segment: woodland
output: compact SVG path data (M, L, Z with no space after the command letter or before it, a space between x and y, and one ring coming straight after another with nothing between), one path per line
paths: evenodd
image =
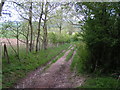
M30 2L29 0L21 1L4 0L0 4L0 64L1 68L0 73L0 88L105 88L120 89L120 2L59 2L50 2L46 0L42 2Z

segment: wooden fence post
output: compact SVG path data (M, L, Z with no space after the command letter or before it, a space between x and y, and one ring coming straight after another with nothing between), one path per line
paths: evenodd
M5 57L8 63L10 63L9 57L8 54L7 47L5 43L4 46L4 51Z

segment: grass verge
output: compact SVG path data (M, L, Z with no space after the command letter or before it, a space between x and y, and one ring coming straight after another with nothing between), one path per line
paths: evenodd
M84 70L86 69L86 65L85 65L87 60L89 59L89 54L84 43L79 43L81 44L77 43L76 44L76 48L75 46L76 52L76 53L73 59L71 66L71 70L77 69L75 70L79 73L84 73L85 71Z
M68 45L70 44L64 44L66 45L62 45L58 47L56 47L53 49L54 48L49 48L46 50L41 50L41 51L37 53L33 53L35 52L29 53L26 57L26 53L24 49L20 50L20 60L21 60L20 62L18 61L16 56L15 55L11 53L10 55L9 53L10 62L11 62L9 65L5 59L3 59L2 64L2 86L3 88L12 87L15 83L16 82L21 78L25 77L26 74L31 71L34 70L39 67L46 64L46 63L54 57L60 52L70 46Z
M110 77L95 77L97 78L93 77L95 78L89 78L85 83L85 84L78 88L109 88L120 89L120 80Z
M71 49L71 50L67 56L66 57L66 61L69 61L73 54L74 50L75 49Z

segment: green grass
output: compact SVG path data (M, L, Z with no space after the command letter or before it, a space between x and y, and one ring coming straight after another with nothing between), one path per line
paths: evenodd
M76 53L74 57L71 65L71 69L72 71L76 68L77 64L79 61L79 57L77 53ZM78 70L77 69L77 71L78 71Z
M76 43L76 47L75 47L77 50L72 62L71 66L71 70L72 70L76 69L78 73L84 73L85 71L84 70L86 69L85 64L86 62L89 58L89 54L86 48L84 43Z
M109 88L120 89L120 80L110 77L95 77L97 78L93 77L95 78L89 78L85 83L85 84L78 88Z
M66 61L69 61L73 54L74 50L73 48L66 57Z
M46 64L49 61L64 49L65 49L70 46L68 45L70 44L64 44L66 45L62 45L58 47L53 48L49 48L46 50L41 50L40 52L36 53L33 52L28 54L26 57L26 54L25 49L21 49L20 52L20 59L21 61L19 62L14 54L15 53L9 53L10 60L10 64L9 65L5 59L2 60L2 73L3 71L2 80L3 78L2 82L3 88L10 87L11 87L21 78L25 77L26 74L31 71L34 70L39 67Z

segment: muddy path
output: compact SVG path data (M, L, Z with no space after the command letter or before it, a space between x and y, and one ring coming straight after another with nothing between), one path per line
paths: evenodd
M25 79L20 82L18 82L20 83L16 85L15 88L73 88L81 85L85 80L86 79L82 76L76 76L75 73L71 72L70 69L70 65L72 61L74 56L76 53L76 51L73 52L73 55L69 61L66 61L66 56L70 53L71 49L74 49L74 47L72 47L67 51L66 51L64 55L60 58L47 69L43 72L41 72L43 73L39 72L39 70L35 72L35 74L30 76L26 76L29 77Z

